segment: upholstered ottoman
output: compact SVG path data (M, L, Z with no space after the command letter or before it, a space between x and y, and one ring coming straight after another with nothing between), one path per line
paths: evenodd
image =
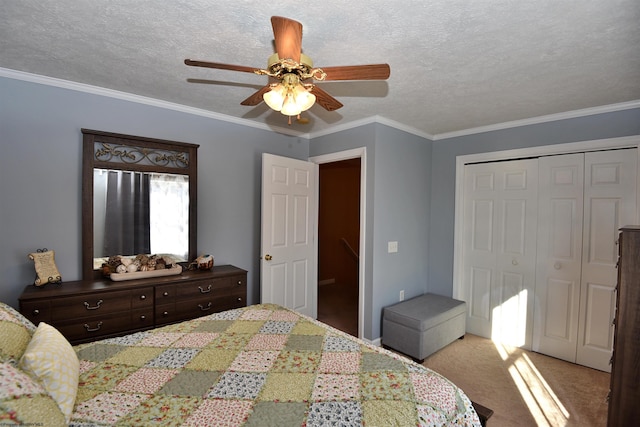
M466 302L434 294L427 293L417 297L383 308L382 344L407 355L421 363L428 356L459 338L465 335Z

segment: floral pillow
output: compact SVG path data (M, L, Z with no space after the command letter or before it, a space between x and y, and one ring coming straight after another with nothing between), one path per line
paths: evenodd
M3 420L12 424L20 425L67 426L65 419L57 404L37 381L9 362L0 363L0 424Z
M36 328L33 324L15 309L4 303L0 302L0 344L0 362L10 362L16 364L24 352Z

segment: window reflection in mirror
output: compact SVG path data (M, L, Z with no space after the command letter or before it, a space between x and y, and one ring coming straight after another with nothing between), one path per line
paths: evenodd
M130 256L140 254L169 254L179 261L187 261L189 254L189 178L183 175L160 173L147 173L118 170L94 169L94 268L98 268L103 262L103 258L113 255Z

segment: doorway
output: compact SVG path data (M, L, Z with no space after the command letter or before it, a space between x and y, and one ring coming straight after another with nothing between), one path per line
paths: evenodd
M360 252L359 244L360 238L360 158L319 164L318 223L318 320L358 337L359 264Z
M357 169L360 179L352 179L350 185L359 182L357 193L354 188L349 191L349 203L353 215L356 210L353 206L357 206L357 221L351 220L352 228L347 235L340 235L338 250L334 251L352 259L344 259L357 266L357 287L353 286L342 288L338 285L332 286L339 278L327 273L327 277L318 273L317 304L318 319L357 337L363 337L364 331L364 315L366 256L366 208L367 204L366 195L367 171L366 147L359 148L312 157L308 160L321 166L327 164L349 165L349 163L340 164L344 161L350 161L353 168L346 173L351 177ZM327 247L327 243L322 243L322 236L318 237L318 267L323 261L320 252L320 246ZM320 201L318 195L318 222L324 221L321 218L326 209ZM336 300L348 307L344 316L334 307ZM355 274L354 270L348 270L347 279L352 281ZM345 192L342 187L332 193L340 194ZM322 184L320 176L317 181L319 188ZM355 312L357 316L354 324L353 317ZM323 186L327 190L327 181ZM321 298L320 293L325 294ZM345 241L340 238L345 237Z

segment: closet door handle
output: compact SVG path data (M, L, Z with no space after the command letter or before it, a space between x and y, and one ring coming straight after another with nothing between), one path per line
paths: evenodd
M518 264L517 258L516 260L515 257L512 261L512 265L517 266Z
M562 268L562 264L559 262L555 262L554 267L556 270L560 270Z

